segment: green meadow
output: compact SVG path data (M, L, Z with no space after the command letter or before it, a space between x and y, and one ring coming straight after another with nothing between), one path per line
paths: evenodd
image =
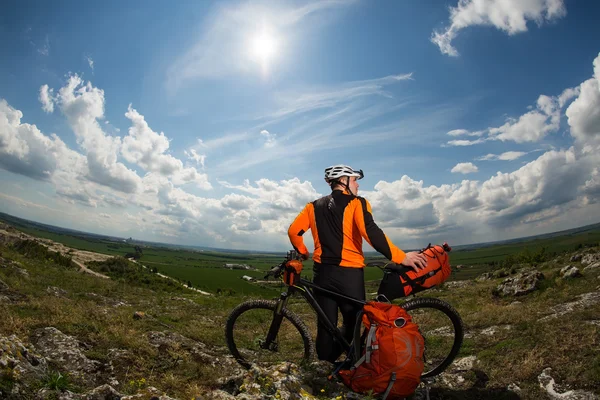
M262 281L267 270L283 261L285 253L263 253L196 250L188 247L164 246L134 241L130 242L106 239L47 230L21 220L18 229L34 236L50 239L76 249L91 251L116 256L124 256L135 252L134 246L139 245L144 252L139 262L150 269L178 280L195 288L213 293L223 291L229 293L267 297L274 297L279 291L278 285L251 284L241 277L248 276ZM471 279L485 272L517 263L532 263L545 261L551 258L582 247L600 244L600 227L596 226L590 229L583 229L548 238L532 238L510 243L482 245L461 246L450 253L451 263L454 268L450 280L460 280ZM369 281L381 279L382 273L377 267L365 268L365 279ZM225 268L225 264L245 264L251 266L251 270ZM306 261L303 277L312 278L312 264ZM367 253L367 261L383 261L384 259L375 253ZM16 221L7 221L14 225Z

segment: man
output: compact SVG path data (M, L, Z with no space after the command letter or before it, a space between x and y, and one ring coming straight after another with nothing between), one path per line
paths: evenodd
M302 235L310 228L314 242L314 283L324 288L335 291L360 300L365 300L364 273L364 258L362 248L363 238L375 249L393 262L418 270L425 267L427 263L425 256L416 252L405 253L392 243L374 221L369 202L358 195L358 180L364 177L362 170L357 171L346 165L335 165L325 169L325 180L331 187L333 193L307 204L288 229L288 235L294 248L304 259L308 259L309 253L303 241ZM357 313L360 309L355 304L316 293L317 301L329 319L337 326L339 308L343 318L342 332L347 340L351 342ZM334 362L344 349L327 331L324 325L319 322L317 331L316 348L319 359Z

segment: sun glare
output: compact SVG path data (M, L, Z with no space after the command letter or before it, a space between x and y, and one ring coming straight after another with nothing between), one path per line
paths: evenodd
M267 73L277 53L279 44L275 34L268 29L264 27L261 31L252 37L250 44L249 42L250 57L261 66L263 73Z

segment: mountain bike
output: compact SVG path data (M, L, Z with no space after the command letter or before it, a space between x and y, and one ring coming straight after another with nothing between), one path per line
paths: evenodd
M321 287L306 279L297 276L288 284L277 300L251 300L240 304L233 309L226 322L225 333L228 348L236 360L246 368L251 368L252 364L263 365L271 363L287 361L302 363L313 361L315 350L312 332L299 315L306 313L306 307L293 311L297 307L305 302L316 313L317 319L325 325L328 331L342 346L347 356L356 348L356 344L348 343L340 331L327 317L315 299L315 292L352 302L358 305L365 305L365 301L355 299ZM428 297L419 297L402 301L400 305L407 311L418 325L425 342L423 379L438 375L450 365L458 354L463 340L464 333L462 319L456 310L448 303L440 299ZM293 258L295 252L291 251L282 263L273 267L265 277L283 278L286 271L286 263ZM300 304L294 303L294 295L300 299ZM357 327L363 324L357 323Z

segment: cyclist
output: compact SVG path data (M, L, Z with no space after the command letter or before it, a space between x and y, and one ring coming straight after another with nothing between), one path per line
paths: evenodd
M335 165L325 169L325 181L330 185L332 193L307 204L289 227L288 234L293 247L305 260L310 257L302 237L306 231L311 230L314 242L313 262L314 283L322 287L356 299L365 300L364 271L365 264L362 248L363 238L376 250L394 263L406 265L416 271L426 266L427 262L425 256L416 252L405 253L392 243L374 221L369 202L358 195L358 180L364 177L362 170L356 170L346 165ZM342 332L347 341L351 341L359 307L354 304L323 295L316 294L318 303L332 323L337 326L339 308L343 319ZM343 350L342 345L333 339L323 324L319 322L317 332L316 349L319 359L335 362Z

